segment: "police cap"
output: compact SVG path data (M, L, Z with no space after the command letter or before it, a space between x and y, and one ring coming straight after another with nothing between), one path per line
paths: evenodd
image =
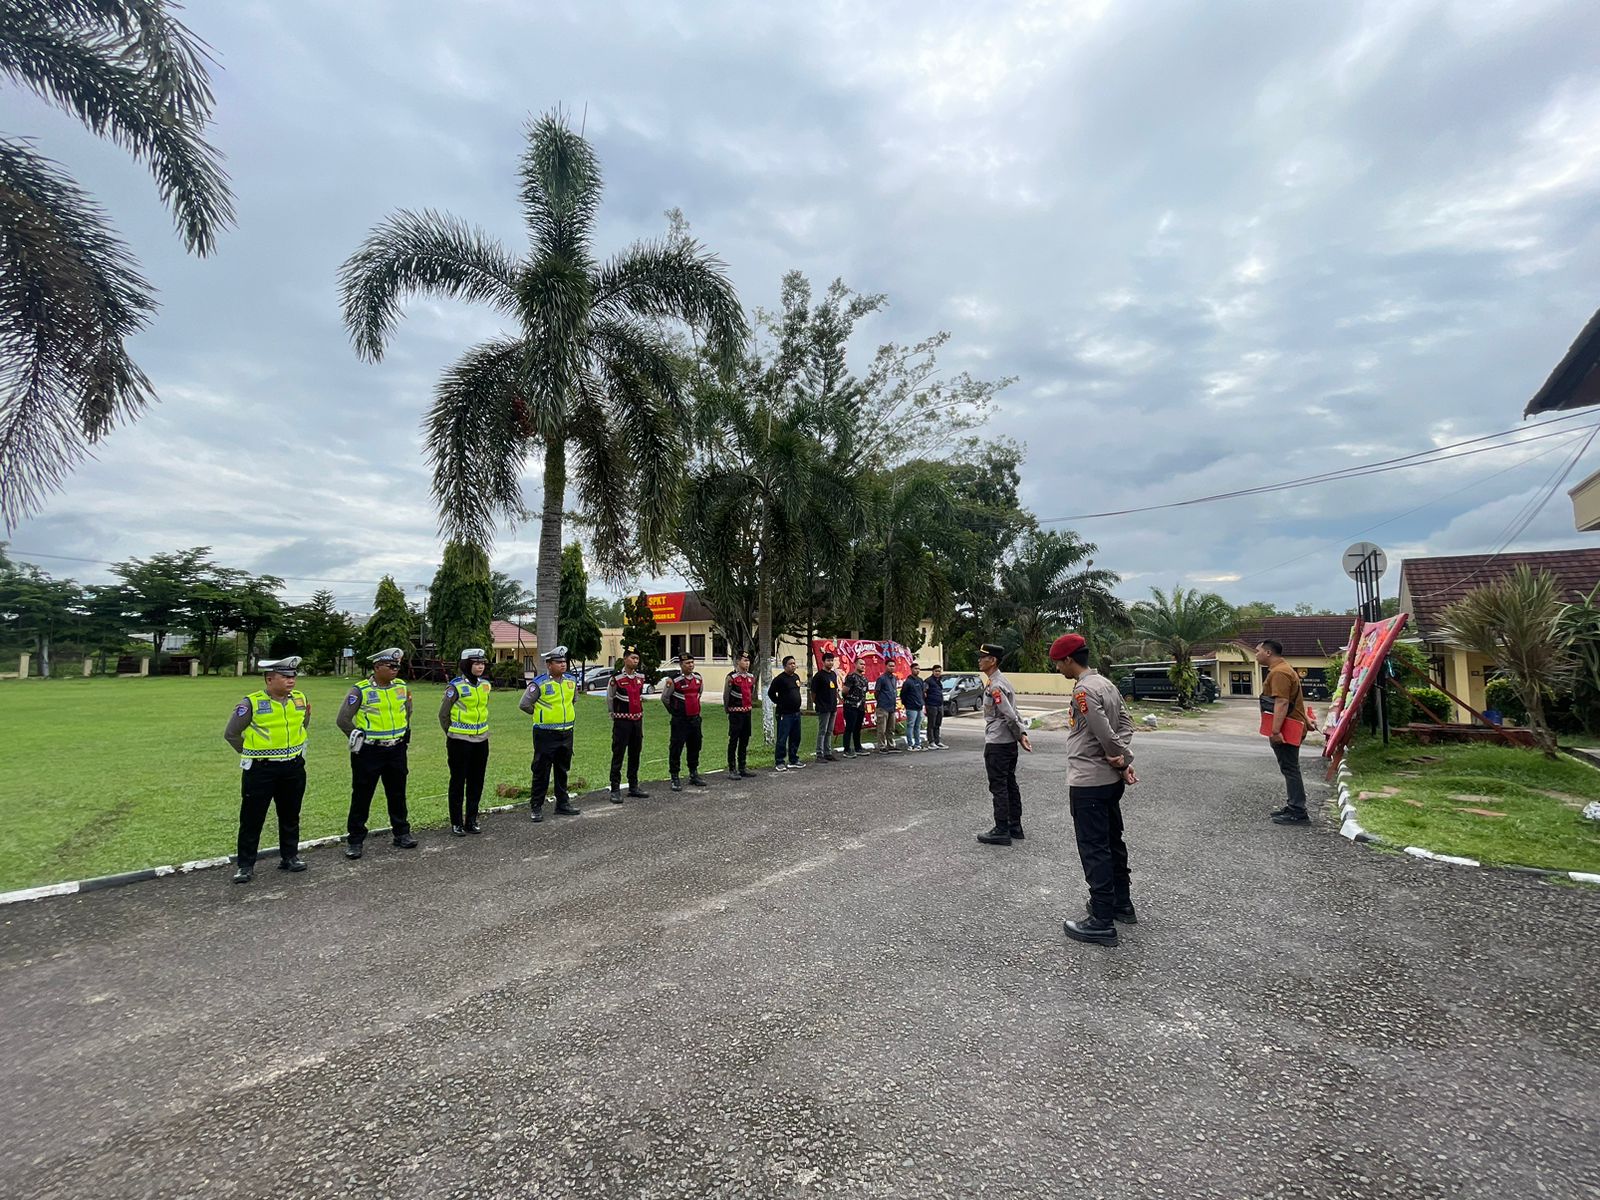
M1068 633L1060 636L1054 641L1049 651L1049 658L1053 661L1062 661L1087 648L1086 640L1080 635L1073 633Z
M459 656L460 661L482 660L486 661L487 657L486 652L481 648L474 647L462 650Z
M374 665L386 662L390 663L398 667L404 657L404 649L397 647L392 647L380 651L370 657L369 661Z
M543 653L543 661L548 662L558 659L565 661L568 657L568 648L564 645L558 645Z
M257 660L257 670L265 674L279 674L291 678L295 678L303 659L299 656L291 656L277 660L267 661Z
M998 661L1004 657L1006 650L1004 647L996 644L986 643L979 646L978 651L979 657L989 656L994 658Z

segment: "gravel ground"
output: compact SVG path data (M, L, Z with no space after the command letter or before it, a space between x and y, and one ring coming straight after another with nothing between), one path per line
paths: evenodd
M1063 734L1046 734L1022 765L1028 840L1006 851L974 842L988 815L975 721L946 724L952 751L828 766L643 801L533 826L519 813L488 818L484 837L463 842L433 834L409 854L380 844L356 865L322 849L300 877L266 870L244 888L217 871L0 910L0 1195L22 1197L262 1196L1465 1197L1600 1197L1600 897L1594 891L1399 859L1340 841L1329 827L1278 829L1262 819L1279 798L1273 762L1257 738L1142 737L1142 783L1125 803L1141 921L1114 950L1065 942L1059 922L1081 909L1084 892L1063 797Z

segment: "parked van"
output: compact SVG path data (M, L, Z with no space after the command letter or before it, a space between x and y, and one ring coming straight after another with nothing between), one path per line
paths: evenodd
M1176 689L1168 676L1168 666L1164 664L1134 666L1119 677L1117 682L1121 693L1125 698L1134 700L1173 701L1177 699ZM1214 680L1207 676L1199 676L1194 700L1201 703L1215 702L1219 697L1219 690Z

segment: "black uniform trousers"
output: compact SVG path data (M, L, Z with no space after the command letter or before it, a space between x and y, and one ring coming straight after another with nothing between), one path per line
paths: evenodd
M642 749L642 717L638 719L628 718L613 718L611 744L612 752L609 779L611 790L620 790L624 755L627 759L627 778L630 789L638 790L639 781L639 768Z
M846 705L844 711L843 752L862 752L861 732L865 716L865 708Z
M1115 909L1130 904L1130 876L1120 803L1126 785L1120 781L1109 785L1069 787L1069 800L1080 858L1089 888L1091 914L1098 919L1110 920Z
M241 866L251 866L256 861L260 839L269 806L276 803L280 854L285 861L294 858L298 850L300 814L307 781L304 757L300 755L290 760L250 760L249 769L241 771L241 804L236 859Z
M348 840L352 845L361 845L368 833L367 822L373 797L380 779L383 785L392 833L396 837L410 832L406 792L406 784L408 772L407 749L403 741L386 746L364 744L360 751L351 755L352 777L352 794L347 824Z
M741 712L729 711L727 715L729 735L727 760L729 774L747 770L748 760L748 750L752 729L752 713L748 711Z
M453 826L462 826L476 822L479 812L489 754L489 741L471 742L447 736L446 743L449 772L448 797L450 821Z
M927 737L930 742L937 743L941 741L940 734L944 717L944 710L942 703L938 705L931 705L926 709Z
M992 802L995 825L1005 827L1020 825L1022 813L1021 793L1016 780L1016 771L1020 749L1018 742L986 744L984 748L985 769Z
M532 774L532 789L531 808L535 811L542 809L553 773L556 802L559 806L569 803L568 776L573 754L574 735L572 730L534 729L534 755L531 766Z
M671 726L669 752L669 770L672 778L678 778L680 771L680 762L686 749L689 772L691 776L698 775L699 758L702 745L702 722L700 716L689 716L675 712L671 718Z
M1271 745L1280 770L1285 780L1287 795L1287 806L1293 813L1302 814L1306 812L1307 796L1299 762L1299 746L1285 743Z

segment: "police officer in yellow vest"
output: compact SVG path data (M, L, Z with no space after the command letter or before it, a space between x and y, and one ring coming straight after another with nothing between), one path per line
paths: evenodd
M478 816L489 754L489 710L492 685L486 677L487 657L482 647L462 650L459 659L459 673L446 687L438 718L445 733L449 772L448 801L452 834L459 837L480 833Z
M568 790L568 773L572 759L576 704L576 686L566 677L567 647L557 646L543 655L547 671L531 681L518 706L533 717L533 741L531 820L535 822L543 821L543 807L552 772L555 776L556 814L561 815L581 815L581 810L572 805Z
M280 870L299 872L307 868L298 855L299 820L306 783L304 754L311 711L306 695L295 689L300 657L258 663L265 676L263 689L248 694L236 707L224 730L224 738L241 757L241 803L234 883L250 883L268 807L276 803L279 831Z
M371 657L372 675L351 689L336 719L337 726L350 737L352 791L347 826L346 858L362 858L371 801L380 779L384 788L394 846L407 849L418 846L411 834L406 800L407 760L412 701L407 684L397 678L404 654L400 648L388 648Z

